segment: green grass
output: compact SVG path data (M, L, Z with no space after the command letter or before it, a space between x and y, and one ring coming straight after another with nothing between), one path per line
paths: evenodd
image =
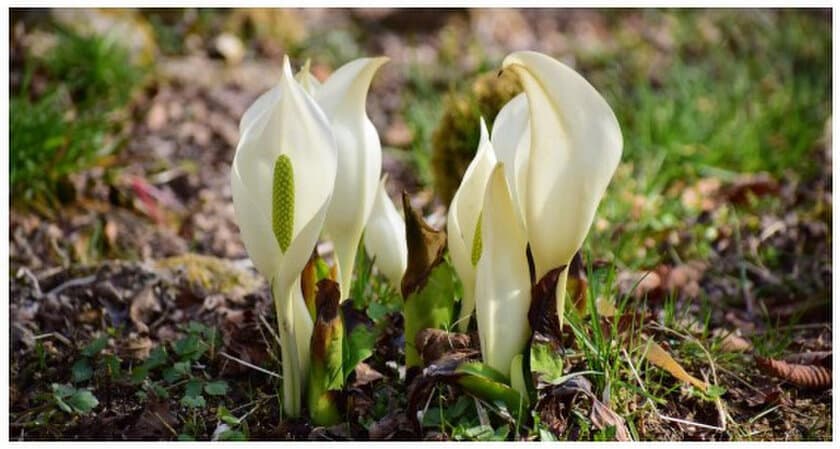
M689 225L694 238L682 246L680 259L706 257L708 229L712 225L731 224L731 215L715 217L723 222L697 226L691 222L699 213L683 206L678 195L669 193L673 186L690 185L700 177L716 177L729 182L741 173L768 172L778 179L790 171L805 179L816 175L820 166L812 153L830 114L831 82L830 56L831 52L830 21L816 14L799 12L709 13L682 11L674 13L651 12L653 23L673 19L675 43L666 65L656 74L656 83L647 71L657 53L650 42L635 39L620 43L615 53L582 56L580 69L604 95L615 110L624 134L623 162L599 210L599 215L613 225L601 230L596 227L590 240L593 250L601 256L612 254L618 263L634 266L648 266L665 261L674 261L675 256L644 246L644 238L661 236ZM640 196L645 207L638 220L629 220L633 196ZM702 27L712 25L717 31L717 39L703 39ZM620 222L620 232L614 231Z
M12 93L10 104L10 178L13 197L29 201L41 196L49 200L65 199L67 192L63 183L67 176L91 165L100 157L113 151L118 143L114 138L132 93L142 80L143 70L132 62L128 51L109 39L95 35L87 36L64 30L57 30L58 43L45 57L28 59L23 82L18 91ZM33 92L32 81L35 76L44 78L46 87L40 95Z

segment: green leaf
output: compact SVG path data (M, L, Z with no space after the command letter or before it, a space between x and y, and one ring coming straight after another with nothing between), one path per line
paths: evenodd
M143 381L149 374L149 367L145 363L132 369L130 379L132 383L137 384Z
M242 431L236 430L228 430L223 432L219 436L219 441L247 441L247 437Z
M182 433L177 436L177 440L180 441L195 441L195 437L191 435Z
M406 365L410 367L423 365L414 341L416 334L423 329L430 328L445 329L450 326L454 315L454 271L447 262L442 261L432 269L425 283L422 287L407 298L404 304Z
M82 355L89 357L94 357L106 347L108 343L108 335L106 334L97 338L88 344L82 351Z
M106 354L102 360L102 365L105 369L108 375L111 379L115 380L120 378L122 374L120 366L122 361L116 356L112 354Z
M191 321L186 325L186 330L189 334L200 335L204 333L208 329L204 324L197 321Z
M185 387L185 396L197 396L201 394L203 387L203 382L197 379L193 379L188 382Z
M173 343L173 349L182 361L188 360L197 361L206 352L208 348L207 344L202 341L198 335L191 334Z
M242 423L241 419L232 414L224 405L220 405L217 410L217 417L222 421L232 426L237 426Z
M344 350L344 380L346 380L358 364L372 355L374 346L376 341L376 336L374 332L364 325L357 325L345 339Z
M200 395L190 396L192 395L186 395L181 398L180 403L183 406L191 408L202 408L206 406L206 402L204 397Z
M87 414L99 404L98 400L89 389L77 389L68 385L52 384L53 394L53 398L60 409L68 413L79 414Z
M204 390L208 395L215 396L222 396L227 394L229 388L227 382L222 380L220 381L209 382L204 385Z
M93 369L88 358L83 358L76 361L71 368L73 381L74 383L78 383L83 382L88 380L92 377L93 373Z
M157 382L153 382L146 388L151 391L156 397L161 399L165 399L169 398L169 391Z
M151 351L149 356L144 363L150 371L151 370L166 364L168 357L166 350L163 346L158 346Z
M551 349L550 345L546 343L535 343L531 346L530 361L531 371L537 374L537 378L545 382L549 383L563 376L563 359Z
M549 430L543 426L539 426L539 435L540 441L557 441L557 439L553 433Z

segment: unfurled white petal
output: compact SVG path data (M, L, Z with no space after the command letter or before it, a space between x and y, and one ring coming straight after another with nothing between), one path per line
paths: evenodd
M526 253L527 238L515 212L513 200L505 178L504 165L498 162L491 174L483 201L482 224L482 253L476 269L476 312L483 362L506 375L510 374L512 359L523 351L531 334L527 316L530 303L530 277Z
M311 95L313 95L320 89L321 85L320 81L310 72L310 66L311 62L308 58L305 64L295 76L295 78L305 91Z
M380 183L372 211L367 223L364 234L364 242L367 253L373 259L376 266L389 280L392 286L400 288L402 278L407 266L407 247L405 225L403 218L397 210L387 193L385 189L386 175Z
M381 146L375 127L366 115L365 104L370 83L378 68L386 62L388 58L361 58L353 61L339 68L315 93L315 98L329 120L336 139L338 151L338 171L336 175L333 197L327 215L325 229L334 242L342 300L346 299L349 290L356 253L363 229L372 208L381 168Z
M524 202L527 174L527 164L530 147L530 127L528 102L526 94L522 93L512 99L499 111L494 122L491 134L491 142L498 159L506 165L505 174L512 193L517 212L520 216L524 224L524 214L521 210L521 206Z
M447 218L447 234L449 250L453 265L463 285L463 295L458 323L461 331L465 331L469 323L469 318L474 308L475 260L479 254L473 249L476 242L476 235L487 181L496 162L496 158L483 117L480 122L480 140L476 154L467 168L450 205Z
M602 96L582 77L572 69L552 58L536 52L516 52L506 57L502 65L518 74L527 96L530 110L530 151L528 155L525 199L523 208L538 280L550 270L568 263L582 244L592 222L596 209L618 164L622 149L622 135L614 113Z

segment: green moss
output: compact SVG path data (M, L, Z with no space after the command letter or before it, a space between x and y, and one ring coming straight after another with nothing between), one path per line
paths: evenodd
M225 259L191 253L163 259L156 262L156 267L171 275L179 284L185 285L192 291L203 295L217 293L231 297L240 297L253 291L261 285L260 279L248 272L235 266Z
M490 128L498 112L508 101L522 91L520 84L512 73L492 71L481 74L474 81L469 91L452 93L445 98L443 114L432 136L432 169L435 191L446 204L450 203L467 167L474 156L478 145L480 134L480 117L484 117Z

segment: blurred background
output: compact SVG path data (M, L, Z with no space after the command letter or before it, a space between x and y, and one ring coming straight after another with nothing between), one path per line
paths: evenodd
M110 257L158 257L192 250L229 258L245 258L232 217L227 175L238 136L238 119L252 100L278 80L282 56L289 53L296 68L311 59L313 73L323 81L339 65L360 56L385 55L392 59L375 78L368 100L368 113L379 132L385 150L384 170L390 174L389 191L393 195L404 189L416 195L417 204L441 216L477 146L479 115L491 123L500 106L521 90L515 79L496 75L503 57L512 50L529 49L550 54L578 70L604 95L617 113L625 138L624 160L603 204L589 245L597 256L627 267L650 267L666 261L703 258L732 246L733 228L742 225L759 234L771 224L761 214L772 210L782 219L792 206L822 230L829 224L831 67L830 11L822 10L556 10L256 9L13 10L11 18L11 162L13 262L35 268ZM761 261L779 262L778 245L760 245ZM739 220L738 206L752 205ZM57 248L57 252L28 247L34 245Z
M622 290L653 298L676 291L684 298L704 298L684 306L716 324L751 330L779 322L830 322L831 236L831 10L794 10L352 9L174 9L11 10L10 95L11 268L13 305L28 292L23 269L41 279L59 269L113 260L157 260L190 252L239 262L247 259L233 217L228 173L238 139L238 120L252 101L278 81L283 54L291 56L294 70L311 60L313 74L322 80L341 65L357 57L383 55L391 58L372 81L367 110L381 138L391 198L404 189L438 226L477 144L480 115L491 125L499 108L522 89L514 78L497 72L506 53L527 48L549 54L576 69L603 94L617 115L624 137L623 160L601 205L583 254L594 267L615 266ZM33 319L22 305L12 317L19 322Z

